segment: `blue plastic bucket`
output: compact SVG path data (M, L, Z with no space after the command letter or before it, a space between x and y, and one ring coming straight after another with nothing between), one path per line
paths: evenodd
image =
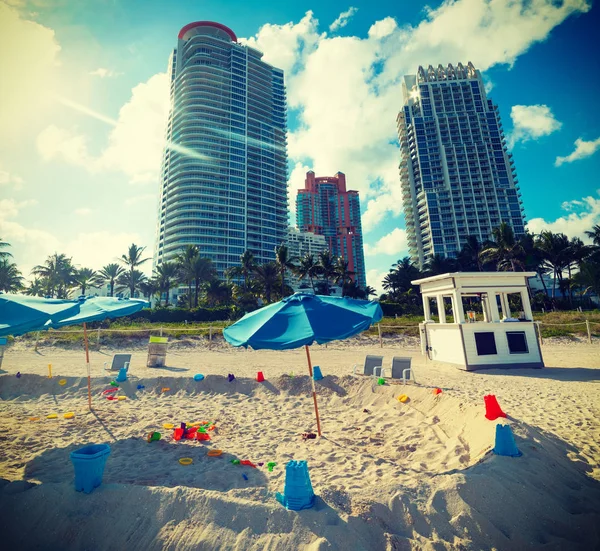
M82 491L89 494L102 483L103 474L106 461L110 452L110 446L107 444L96 444L87 446L78 450L71 452L70 457L74 466L75 474L75 487L76 491Z

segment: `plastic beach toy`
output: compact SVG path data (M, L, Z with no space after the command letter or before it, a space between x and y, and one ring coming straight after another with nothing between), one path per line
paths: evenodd
M168 387L163 387L161 391L163 393L170 391L170 388Z
M242 474L242 475L245 481L246 480L247 482L248 478L246 474Z
M309 475L307 462L305 460L301 461L297 461L291 460L286 466L286 480L283 494L279 493L276 494L276 499L289 510L300 510L310 508L314 505L315 497Z
M378 378L377 384L380 385L385 385L385 379L383 378Z
M20 378L21 377L21 373L19 372L16 373L16 378Z
M147 440L149 443L151 442L160 440L161 436L161 433L156 431L152 432L150 432L147 436Z
M38 421L41 419L38 417L31 417L30 416L29 421L34 422L34 421Z
M205 378L203 374L197 374L192 378L196 381L201 381Z
M127 398L127 396L119 396L116 398L120 401L126 400Z
M63 415L63 417L66 419L70 419L74 418L75 415L74 412L68 412Z
M118 388L107 388L109 389L105 389L102 393L104 395L114 394L114 393L118 392Z
M269 472L273 472L273 468L278 464L275 462L268 462L267 464L267 468Z
M60 379L58 382L59 385L61 386L65 386L67 384L67 380L65 379Z
M484 401L486 409L485 417L489 420L495 420L499 417L507 418L506 414L502 410L495 396L496 395L490 395L492 394L484 396Z
M212 457L217 457L221 455L222 455L222 450L218 449L212 449L214 450L210 450L207 452L207 456Z
M191 458L182 458L178 460L180 464L185 466L189 465L193 463L193 459Z
M46 418L49 419L57 419L58 417L59 416L55 413L54 413L47 415Z
M401 402L403 403L407 402L409 398L406 394L401 394L403 395L399 395L397 399Z
M145 386L144 385L138 384L137 386L137 390L141 390L145 388Z
M432 391L434 395L438 395L442 393L442 390L440 388L436 388Z
M250 461L248 460L244 460L240 461L240 464L245 466L249 466L253 468L256 468L256 465Z
M314 366L313 369L313 380L316 381L322 380L324 377L322 374L320 366Z
M258 382L264 382L265 378L264 379L264 375L262 371L258 371L257 373L256 380Z
M174 424L170 423L164 423L162 427L168 430L169 430L174 428Z
M235 380L235 376L232 374L228 374L228 381L231 382L234 380Z
M496 427L495 445L493 452L497 455L514 457L518 457L522 455L522 452L518 451L510 425L503 425L499 423Z
M100 444L96 445L90 445L70 453L70 457L75 469L75 487L76 491L82 491L89 494L95 488L101 484L105 465L110 451L110 446L107 444Z

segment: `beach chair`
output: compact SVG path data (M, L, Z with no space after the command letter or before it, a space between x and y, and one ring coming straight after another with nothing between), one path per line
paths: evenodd
M372 376L376 374L376 370L382 371L383 356L366 355L363 370L364 375ZM353 367L353 374L357 374L357 368L361 365L356 363Z
M402 379L404 384L406 384L406 381L411 379L415 382L414 378L414 374L411 367L411 357L393 357L391 365L391 377L397 379Z
M130 362L131 358L131 354L115 354L113 357L111 367L107 368L108 362L104 362L104 370L109 369L107 370L114 371L118 371L125 367L129 367Z

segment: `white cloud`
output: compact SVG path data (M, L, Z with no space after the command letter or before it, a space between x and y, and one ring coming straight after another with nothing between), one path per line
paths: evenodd
M560 166L565 163L570 163L593 155L600 147L600 137L590 141L586 141L581 138L576 139L575 144L575 150L570 154L566 156L557 156L555 162L555 166Z
M372 287L376 290L377 296L379 296L385 292L383 288L383 280L389 272L387 271L380 271L376 269L368 270L366 276L367 284Z
M3 165L0 161L0 186L8 186L12 185L14 190L18 190L21 189L24 182L24 179L20 176L16 174L12 173L7 170L3 169Z
M120 110L118 118L115 122L107 117L75 102L63 100L62 103L86 115L103 121L114 127L108 136L108 145L100 155L95 156L90 153L88 147L88 138L78 132L76 128L66 129L51 125L39 134L36 143L42 158L47 161L60 159L71 164L81 166L93 173L108 170L122 171L130 177L130 182L135 184L140 183L157 182L164 145L164 137L169 104L169 93L166 73L160 73L133 88L131 98Z
M527 224L527 228L534 233L539 233L542 231L551 231L557 233L565 233L569 238L578 237L589 243L589 239L585 235L584 231L590 231L594 225L600 224L600 190L598 190L599 197L590 196L584 197L581 201L575 200L563 203L561 207L570 213L551 222L541 218L530 219Z
M330 32L334 32L346 26L349 21L358 10L358 8L354 7L349 7L349 9L345 11L340 13L340 14L329 27Z
M144 194L140 195L134 196L128 198L124 200L124 205L131 206L148 201L156 199L156 194Z
M100 78L109 78L119 76L123 73L121 73L105 68L99 68L97 69L89 72L89 75L93 76L97 76Z
M264 52L265 60L286 71L288 104L300 121L299 128L289 134L288 151L292 162L311 166L318 176L345 172L350 187L361 192L361 203L368 205L363 218L364 231L369 231L386 217L400 215L402 208L398 169L399 153L397 145L395 118L403 103L398 83L404 74L414 74L420 64L472 61L481 71L498 64L511 64L532 45L546 39L552 29L573 13L588 11L589 6L585 0L569 0L559 4L551 0L491 1L485 0L457 0L444 2L438 9L430 10L420 25L398 27L395 20L390 17L374 22L369 31L368 38L328 36L319 32L318 22L309 10L298 24L264 25L255 37L247 39L246 43Z
M12 199L2 199L0 203L0 235L4 241L8 242L12 245L11 251L18 266L24 276L28 277L34 265L42 264L48 256L56 252L65 254L73 259L75 265L98 269L111 262L115 262L115 258L124 253L131 243L140 243L140 235L134 232L112 232L107 230L96 232L82 232L77 234L72 238L63 242L50 232L25 226L15 220L23 208L36 204L36 200L18 201ZM141 266L146 270L152 268L146 264Z
M374 256L382 254L389 255L399 255L408 251L408 244L406 230L399 228L395 228L393 231L381 238L373 245L364 244L365 256Z
M386 37L393 33L397 29L398 25L393 17L389 16L385 18L374 23L370 28L368 32L369 38L381 39Z
M14 140L23 135L32 126L38 125L41 114L49 113L52 107L52 95L64 84L59 73L59 53L61 48L57 41L53 30L33 21L26 20L20 15L18 10L0 1L0 66L2 70L0 81L0 141Z
M546 105L514 105L511 110L511 117L513 124L513 130L508 139L511 148L518 142L525 142L549 135L561 128L562 123L556 120L550 108Z
M82 207L74 210L74 214L78 215L79 216L85 216L91 214L92 210L90 208L86 207Z

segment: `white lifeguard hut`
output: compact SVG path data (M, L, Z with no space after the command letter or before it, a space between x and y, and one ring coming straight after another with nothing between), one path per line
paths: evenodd
M461 272L439 275L413 281L413 285L420 285L423 301L425 320L420 326L421 349L430 359L452 364L461 369L472 370L487 368L540 368L544 366L532 313L527 286L527 278L535 276L532 272ZM517 295L516 301L521 307L516 317L510 312L509 295ZM435 323L431 314L431 299L436 301L439 321ZM447 322L446 313L450 308L454 322ZM474 309L465 309L470 302Z

